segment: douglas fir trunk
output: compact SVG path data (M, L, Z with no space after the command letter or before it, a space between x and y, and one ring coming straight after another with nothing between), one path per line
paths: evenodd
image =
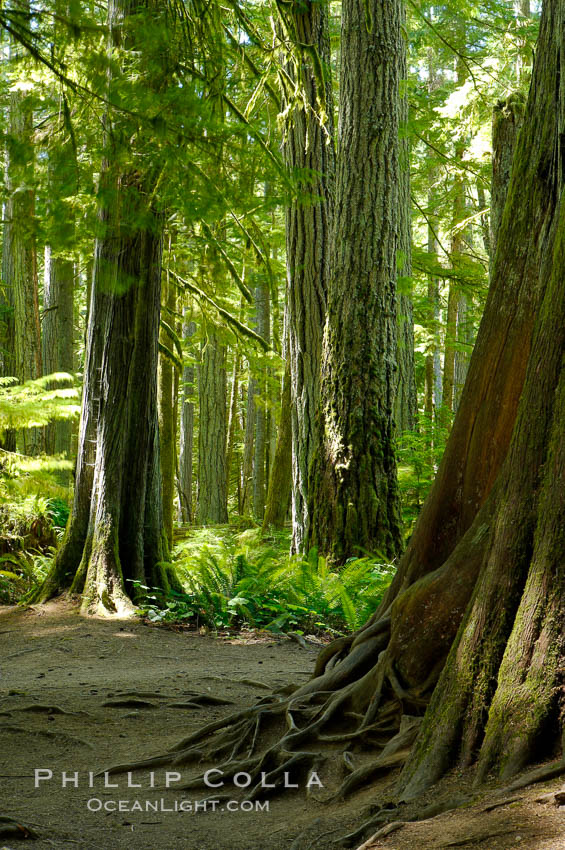
M343 4L339 157L336 178L335 220L332 238L327 320L322 360L322 392L320 438L313 464L309 501L312 520L306 546L315 545L340 562L359 552L373 551L392 558L400 551L400 532L394 443L395 365L397 349L396 257L399 246L399 86L404 47L401 31L401 3L394 0L352 0Z

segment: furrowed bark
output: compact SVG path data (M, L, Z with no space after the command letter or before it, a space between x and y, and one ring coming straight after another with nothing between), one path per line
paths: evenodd
M298 198L286 209L287 293L292 405L292 456L293 472L292 499L293 551L302 552L310 537L309 476L317 435L315 424L320 402L320 369L323 332L326 312L335 164L332 85L330 75L330 50L327 4L291 2L284 20L288 36L295 46L287 67L289 75L303 86L304 96L293 108L283 147L285 162L292 174L303 172L297 181ZM314 52L320 62L317 70L309 52Z
M202 352L198 370L199 380L199 408L200 412L198 450L198 471L197 520L199 524L224 523L228 522L227 507L226 434L226 397L225 346L220 342L216 331L211 326Z
M327 319L322 360L322 405L319 442L313 462L310 492L311 524L305 548L315 545L338 562L361 552L378 552L390 559L401 550L394 442L394 425L396 338L396 252L398 247L399 125L399 70L404 47L401 35L401 4L395 0L386 3L351 0L343 5L342 32L340 132Z

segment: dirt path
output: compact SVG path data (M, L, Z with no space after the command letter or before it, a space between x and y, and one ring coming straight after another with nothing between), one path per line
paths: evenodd
M58 602L33 610L0 608L0 812L38 829L42 837L30 844L35 849L166 850L292 850L295 837L311 826L299 846L324 850L335 836L358 824L368 806L375 803L375 789L369 789L348 802L326 807L301 791L289 791L270 801L259 800L262 810L241 811L241 794L228 786L205 793L179 790L175 777L170 777L170 789L164 790L165 768L155 768L153 781L148 772L136 772L131 780L142 787L128 787L127 775L109 778L118 788L105 787L104 777L89 777L108 766L160 753L203 724L246 706L278 686L308 679L317 649L303 649L287 640L223 641L204 636L149 627L139 622L84 619L68 603ZM519 801L484 814L484 803L419 824L411 824L370 846L390 850L428 850L458 846L497 850L565 850L565 812L552 805L533 802L546 789L560 785L556 782L520 793ZM195 802L225 792L235 810L228 812L228 803L194 812ZM14 850L22 843L2 834L0 823L0 850ZM179 769L183 783L202 770L190 765ZM322 778L331 785L335 780L330 767ZM197 692L201 706L187 706ZM175 811L182 801L193 810ZM219 698L230 702L213 704Z

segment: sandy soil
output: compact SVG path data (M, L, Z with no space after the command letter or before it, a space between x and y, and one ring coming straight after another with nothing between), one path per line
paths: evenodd
M40 837L29 844L35 848L134 850L302 850L330 848L333 838L356 827L367 815L367 811L386 798L386 784L360 792L350 801L325 805L299 789L259 800L262 810L241 811L242 793L229 786L212 791L180 790L179 786L203 770L197 766L180 767L181 781L169 776L170 788L164 789L166 767L155 768L153 782L148 771L135 772L130 779L142 787L128 787L127 775L107 778L119 788L105 787L104 776L92 776L109 766L161 753L202 725L253 703L274 688L290 682L303 682L310 676L317 648L304 649L292 642L247 634L228 641L191 633L151 627L139 622L81 618L69 603L60 601L35 609L0 608L0 815L7 815L37 831ZM534 802L546 791L561 787L559 780L515 793L516 800L485 813L485 807L497 799L492 788L475 804L420 823L411 824L365 845L376 850L432 850L451 847L481 848L485 850L565 850L565 811L551 802ZM336 758L320 774L325 786L320 796L328 795L344 775ZM461 777L452 777L421 804L452 795L462 785ZM22 843L0 824L0 850L15 850ZM195 811L195 802L220 795L228 797L211 809ZM227 699L226 705L206 705L206 696ZM200 707L186 706L196 692L205 701Z

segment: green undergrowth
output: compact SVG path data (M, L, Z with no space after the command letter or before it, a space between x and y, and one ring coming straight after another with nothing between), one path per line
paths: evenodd
M453 415L449 410L442 408L440 415L431 417L423 412L419 412L418 429L402 432L397 451L398 467L398 477L403 524L405 537L409 537L425 500L430 490L445 448Z
M361 626L375 608L394 575L394 567L369 557L351 559L341 568L332 567L313 548L307 556L289 556L289 532L276 532L264 538L259 529L249 529L240 533L226 526L193 530L188 538L174 548L173 563L185 589L183 593L171 592L165 596L159 590L136 583L140 612L152 622L183 622L213 630L238 629L245 626L280 633L291 631L299 633L346 632Z
M71 465L67 460L50 457L28 457L0 450L0 604L10 604L18 602L26 593L42 581L59 540L63 533L69 515L68 489L60 485L60 473Z

